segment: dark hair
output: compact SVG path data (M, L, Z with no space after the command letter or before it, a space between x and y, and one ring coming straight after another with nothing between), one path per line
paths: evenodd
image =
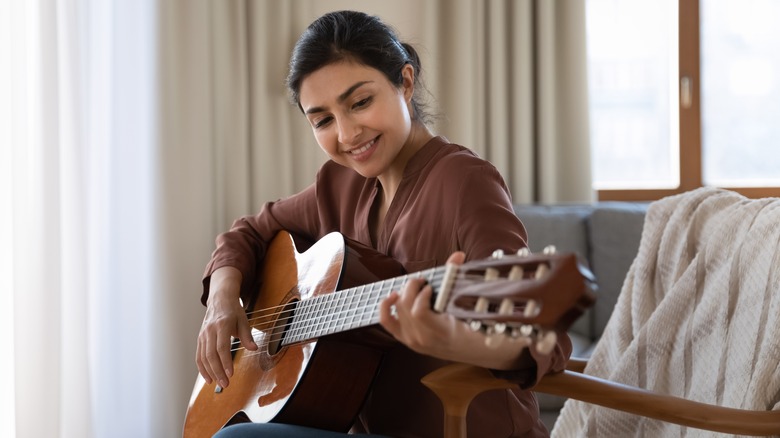
M422 90L420 77L422 70L418 54L411 45L400 42L394 30L377 17L354 11L339 11L325 14L310 24L296 43L291 57L287 85L292 101L300 108L300 89L303 79L308 75L325 66L339 61L352 60L376 69L383 73L391 83L398 87L403 85L402 68L409 63L414 69L415 90ZM419 98L419 91L412 98L413 118L425 122L429 117Z

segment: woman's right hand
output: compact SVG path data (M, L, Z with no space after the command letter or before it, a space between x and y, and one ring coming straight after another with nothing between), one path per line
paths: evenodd
M232 267L223 267L214 271L211 276L206 313L198 336L196 356L196 363L199 371L208 384L216 381L223 388L229 386L229 380L233 373L233 362L231 352L231 343L232 337L237 337L243 346L249 350L258 350L257 346L253 339L245 311L240 302L240 289L242 278L241 272Z

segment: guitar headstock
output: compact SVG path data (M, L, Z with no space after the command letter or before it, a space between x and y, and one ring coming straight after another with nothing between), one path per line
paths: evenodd
M438 297L434 307L437 311L446 312L468 323L472 329L486 332L488 345L498 345L507 339L536 345L537 350L544 354L550 353L556 342L556 331L566 331L595 301L592 289L595 283L592 273L579 263L576 255L572 253L557 253L553 247L547 247L541 254L531 253L525 249L510 255L497 250L490 259L474 261L451 267L450 280Z

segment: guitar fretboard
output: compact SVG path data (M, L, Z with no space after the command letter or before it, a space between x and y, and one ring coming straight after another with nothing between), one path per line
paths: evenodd
M318 338L323 336L369 326L379 322L379 303L392 291L399 291L405 284L407 280L414 278L425 278L433 288L434 294L440 289L443 282L444 267L439 267L406 275L314 297L298 302L295 308L293 317L281 344L286 345Z

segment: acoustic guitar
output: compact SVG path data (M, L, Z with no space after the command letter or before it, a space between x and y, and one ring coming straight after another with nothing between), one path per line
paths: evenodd
M183 434L185 438L210 437L224 426L238 422L279 422L337 431L349 431L365 400L382 359L381 348L355 341L354 330L379 324L379 303L393 290L399 290L411 278L425 278L434 289L436 311L449 313L471 325L472 329L484 332L488 341L497 345L504 340L525 342L546 354L555 346L555 331L565 331L595 300L590 288L593 275L579 264L574 254L526 253L506 255L498 251L489 259L439 267L405 275L400 264L370 248L348 240L338 233L330 233L303 252L298 252L292 235L281 231L273 240L266 255L257 293L251 302L245 304L254 339L260 348L256 351L246 350L234 342L234 373L228 388L222 388L215 383L208 384L198 375L186 414Z

